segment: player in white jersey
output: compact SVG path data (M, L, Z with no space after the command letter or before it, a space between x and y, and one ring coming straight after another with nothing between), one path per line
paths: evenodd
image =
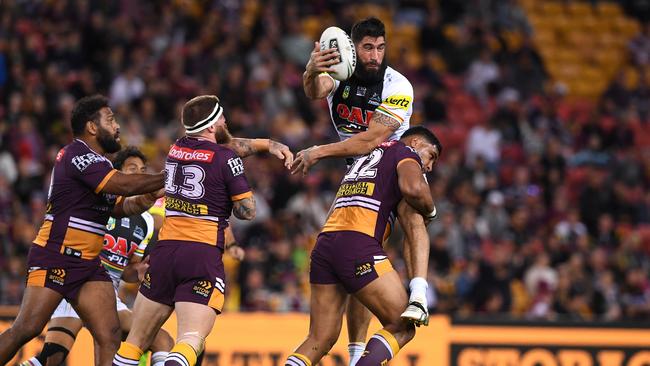
M327 99L331 117L340 138L340 142L317 146L298 152L293 167L293 173L301 171L305 174L309 168L323 158L332 157L348 157L348 166L355 161L349 158L367 154L384 141L398 139L409 128L414 95L412 85L404 76L386 64L384 59L386 46L384 25L379 19L369 18L358 22L353 26L351 35L357 54L358 63L353 75L347 81L336 81L327 72L333 71L329 67L339 61L336 49L321 50L317 42L303 77L303 87L308 97L314 99ZM404 254L409 272L411 293L409 305L403 316L419 325L428 322L426 295L428 285L426 281L429 247L428 237L424 223L435 215L435 210L425 219L403 201L398 208L399 218L407 238L404 247ZM363 352L371 314L358 302L351 297L347 315L349 338L350 364L354 365Z
M154 224L152 215L147 212L138 215L116 219L111 217L108 222L107 231L104 237L104 246L100 254L101 262L111 278L116 294L116 306L122 330L128 332L133 314L117 295L117 290L121 280L128 282L139 282L147 267L147 263L142 261L144 252L153 234ZM76 337L83 325L81 320L70 304L63 299L52 315L41 354L24 362L22 366L45 366L62 365L73 345ZM146 159L140 151L132 147L121 150L114 159L114 167L124 173L128 174L145 172ZM161 330L157 335L155 340L151 347L152 353L152 366L161 366L168 352L173 347L173 339L166 331Z

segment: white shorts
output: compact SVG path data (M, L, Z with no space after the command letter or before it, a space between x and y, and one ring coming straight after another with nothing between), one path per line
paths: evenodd
M79 319L78 315L74 309L67 300L63 299L58 306L51 317L51 319L58 318L75 318ZM125 310L129 310L127 306L126 306L118 296L117 291L115 291L116 301L116 306L117 312L123 311Z

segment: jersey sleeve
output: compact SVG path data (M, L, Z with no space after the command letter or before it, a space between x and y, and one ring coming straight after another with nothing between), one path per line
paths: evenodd
M244 167L242 159L229 149L225 151L221 165L222 172L222 176L230 198L233 202L254 196L244 173Z
M402 164L410 161L418 164L422 169L422 162L419 156L414 149L405 145L401 144L395 147L395 153L396 169Z
M400 75L399 79L386 85L382 95L382 102L374 111L392 118L398 121L400 125L409 120L412 113L412 105L414 97L413 87L407 79Z
M142 241L139 243L137 248L134 253L135 256L142 257L144 256L144 252L151 239L153 235L154 229L154 223L152 215L147 212L143 212L141 215L146 223L147 228L146 234Z
M86 186L92 189L95 193L99 193L104 187L109 180L117 171L113 167L109 160L93 152L82 152L75 155L70 158L68 171L71 176L79 181Z

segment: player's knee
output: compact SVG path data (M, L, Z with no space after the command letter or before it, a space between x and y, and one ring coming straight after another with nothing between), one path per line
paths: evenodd
M119 346L121 338L121 329L118 323L116 325L103 328L94 334L95 339L98 344L103 347L108 347L117 349Z
M325 349L331 349L334 345L338 339L339 333L334 331L329 331L327 332L320 332L314 333L310 335L315 342Z
M201 336L196 332L188 332L179 336L176 343L184 343L190 345L195 351L197 355L201 354L204 348L205 338Z
M26 323L14 323L11 328L11 332L15 335L16 339L18 339L22 341L26 340L30 340L38 336L43 331L43 326L35 323L28 322Z

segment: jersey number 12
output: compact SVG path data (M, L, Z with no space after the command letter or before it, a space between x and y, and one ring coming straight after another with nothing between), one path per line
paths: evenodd
M375 149L369 154L361 157L357 159L344 177L343 181L350 181L360 179L370 179L375 178L377 174L377 170L376 166L380 161L383 155L383 149Z

